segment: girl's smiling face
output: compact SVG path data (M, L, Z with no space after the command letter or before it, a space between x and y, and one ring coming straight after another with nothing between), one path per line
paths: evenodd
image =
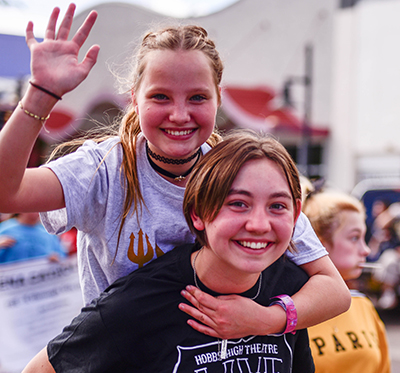
M329 252L330 257L345 281L356 279L361 275L362 269L361 265L365 262L370 250L366 244L365 239L366 227L363 214L355 211L346 210L339 212L339 217L340 225L334 232L332 236L332 244L330 244L323 242Z
M215 84L209 59L203 52L195 50L187 51L156 50L149 53L146 57L146 63L141 83L134 95L134 103L139 119L142 132L149 142L150 149L160 155L171 158L179 158L186 157L191 154L207 141L214 128L216 114L219 102L219 89Z
M215 219L210 222L204 222L192 213L193 223L196 229L201 230L205 229L208 242L196 263L196 268L200 278L205 284L220 283L222 288L214 290L224 293L224 286L232 292L232 282L235 282L235 292L243 292L253 285L262 271L278 259L287 249L291 240L295 222L298 216L294 207L296 203L298 213L302 210L300 200L294 201L286 177L280 168L271 160L265 158L247 161L242 167L235 179L220 211Z

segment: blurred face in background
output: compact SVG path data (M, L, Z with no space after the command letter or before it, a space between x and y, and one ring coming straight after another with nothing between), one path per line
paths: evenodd
M363 214L355 211L345 210L339 213L339 219L340 223L338 227L334 232L332 236L332 245L325 243L331 259L339 271L345 281L346 281L358 278L361 274L362 270L362 266L370 252L370 250L366 244L365 239L366 227Z

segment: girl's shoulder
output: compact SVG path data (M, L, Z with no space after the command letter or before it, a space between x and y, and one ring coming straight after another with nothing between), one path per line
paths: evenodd
M106 139L102 141L98 141L90 139L85 141L80 149L92 149L99 152L108 152L114 148L121 146L120 138L118 136L114 136Z
M109 163L111 158L114 162L114 159L120 159L122 155L122 148L120 138L116 136L99 141L94 140L96 139L89 139L84 141L82 145L73 152L62 157L57 160L64 162L64 160L69 159L70 161L74 159L78 160L87 159L91 159L102 162Z

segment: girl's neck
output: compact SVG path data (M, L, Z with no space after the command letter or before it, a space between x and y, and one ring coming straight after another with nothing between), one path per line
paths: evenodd
M187 179L191 172L193 168L197 163L201 156L201 148L198 149L189 156L184 158L167 158L159 155L151 150L147 141L146 144L146 151L148 160L152 168L157 172L164 178L169 181L177 185L182 186L186 186Z
M244 273L231 268L222 268L219 266L215 266L215 261L209 254L209 249L203 247L198 251L192 253L191 260L195 276L208 288L213 291L220 294L240 294L247 291L256 285L261 273L256 274Z

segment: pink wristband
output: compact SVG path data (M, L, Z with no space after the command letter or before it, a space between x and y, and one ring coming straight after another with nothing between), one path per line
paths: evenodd
M287 295L279 295L272 298L270 299L274 299L270 306L275 305L275 304L279 305L285 310L287 319L286 327L282 334L277 334L280 335L287 333L290 333L295 334L295 330L297 325L297 311L293 301L291 297Z

